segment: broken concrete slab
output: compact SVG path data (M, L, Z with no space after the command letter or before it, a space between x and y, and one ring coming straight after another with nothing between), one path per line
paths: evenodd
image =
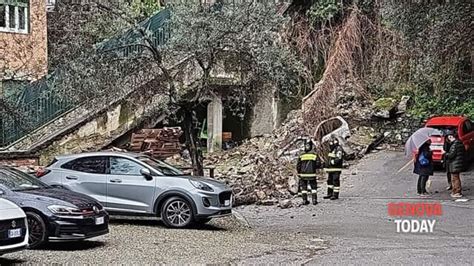
M397 106L397 115L405 113L410 107L412 103L412 100L410 96L404 95L401 99Z

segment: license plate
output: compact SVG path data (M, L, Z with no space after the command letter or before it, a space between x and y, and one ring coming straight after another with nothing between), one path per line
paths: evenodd
M225 200L224 204L225 206L229 206L230 204L230 200Z
M18 229L14 229L8 230L8 238L16 238L21 237L22 229L20 228Z
M100 225L104 224L104 217L99 217L95 219L95 223L96 225Z

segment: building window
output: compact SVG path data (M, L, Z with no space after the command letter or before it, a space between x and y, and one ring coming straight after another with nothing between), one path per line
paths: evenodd
M46 0L46 10L49 12L55 11L54 10L56 4L56 0Z
M0 0L0 31L5 32L24 33L28 33L29 19L29 10L28 0Z

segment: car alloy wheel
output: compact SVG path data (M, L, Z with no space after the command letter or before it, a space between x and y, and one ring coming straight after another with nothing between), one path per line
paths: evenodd
M41 216L36 213L32 212L26 212L29 234L29 248L33 249L39 247L46 242L46 225L44 221Z
M163 221L167 226L179 228L188 226L193 220L193 214L191 206L187 201L179 197L174 197L167 200L163 206L161 215Z

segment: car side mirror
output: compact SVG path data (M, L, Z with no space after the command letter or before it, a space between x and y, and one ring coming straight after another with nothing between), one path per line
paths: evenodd
M142 174L145 178L145 179L149 181L153 179L152 175L149 169L145 168L143 168L140 170L141 176Z

